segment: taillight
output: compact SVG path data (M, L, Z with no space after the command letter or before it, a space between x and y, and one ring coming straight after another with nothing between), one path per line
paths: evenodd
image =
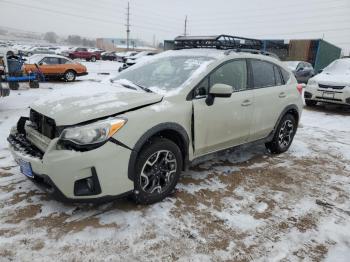
M300 94L301 96L303 92L303 85L302 84L298 84L297 87L297 89Z

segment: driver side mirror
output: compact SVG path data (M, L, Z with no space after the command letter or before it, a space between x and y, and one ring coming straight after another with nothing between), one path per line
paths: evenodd
M41 62L40 61L39 66L42 66L43 64L43 62Z
M217 97L228 98L232 96L233 91L233 87L229 85L223 84L214 84L210 89L208 97L207 95L206 104L209 106L213 105L216 96Z
M209 92L209 94L215 97L231 97L233 92L233 87L229 85L223 84L214 84L211 88Z

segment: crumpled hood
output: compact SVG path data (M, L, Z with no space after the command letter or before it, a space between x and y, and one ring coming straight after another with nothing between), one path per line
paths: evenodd
M323 73L316 75L313 79L317 81L319 84L332 85L346 86L350 86L350 74L339 74L329 73L323 72Z
M143 91L135 91L124 87L116 83L111 84L93 83L82 83L64 87L54 91L49 95L43 97L32 105L31 108L36 111L55 120L57 126L68 125L72 125L96 119L113 115L139 107L157 103L162 101L163 96L155 93L147 93Z

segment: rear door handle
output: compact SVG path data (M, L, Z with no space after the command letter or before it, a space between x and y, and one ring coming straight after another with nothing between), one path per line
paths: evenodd
M280 98L285 98L287 96L285 92L281 92L279 95Z
M251 105L252 104L251 100L244 100L241 105L242 106L246 107Z

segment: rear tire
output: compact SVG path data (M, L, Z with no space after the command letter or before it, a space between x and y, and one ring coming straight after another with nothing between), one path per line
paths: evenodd
M30 81L29 84L30 88L36 89L39 88L39 81L37 80L33 80L35 81Z
M311 100L305 100L305 102L306 106L313 107L317 105L317 101Z
M172 193L178 181L183 165L183 161L181 152L178 146L170 140L163 138L154 138L147 145L140 153L136 162L136 171L134 179L134 197L136 202L142 204L150 204L161 201Z
M90 62L96 62L96 60L97 60L95 56L92 56L90 60L92 61Z
M76 77L76 72L73 71L73 70L69 70L65 72L64 77L65 81L70 82L71 82L75 81Z
M9 88L12 90L18 90L19 88L19 83L17 82L9 82Z
M272 141L265 144L266 148L269 149L272 154L280 154L286 152L290 147L294 138L297 128L297 122L293 115L289 114L286 114L282 119L279 124L277 128Z

